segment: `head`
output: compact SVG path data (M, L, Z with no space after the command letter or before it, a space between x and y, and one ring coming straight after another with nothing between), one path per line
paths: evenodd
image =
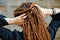
M42 12L40 11L39 11L37 7L33 5L35 4L31 2L26 2L28 3L23 3L14 11L14 15L15 17L25 13L27 16L27 18L23 21L25 21L23 25L23 29L24 39L27 40L50 40L50 36L45 24L45 23L42 19L42 14L41 16Z

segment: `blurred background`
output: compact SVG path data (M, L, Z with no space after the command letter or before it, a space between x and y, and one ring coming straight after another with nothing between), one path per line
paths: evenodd
M14 11L18 5L19 6L21 3L26 2L36 2L39 6L47 8L60 8L60 0L0 0L0 14L1 14L7 17L12 17L10 18L14 17ZM16 25L7 25L3 27L10 29L12 32L14 29L18 29L16 30L18 31L22 32L20 31L24 30ZM49 16L47 18L47 15L44 19L46 22L48 26L49 24L50 23L52 18ZM57 32L55 40L60 40L60 27Z

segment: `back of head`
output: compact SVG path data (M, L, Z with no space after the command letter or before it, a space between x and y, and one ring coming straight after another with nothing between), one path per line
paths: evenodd
M18 16L25 13L27 16L28 17L24 20L25 22L23 25L23 29L24 39L27 40L50 40L50 35L43 20L42 19L42 14L41 16L42 12L40 11L39 11L37 7L33 5L35 4L31 2L26 2L28 3L21 3L23 4L19 6L14 12L14 16Z

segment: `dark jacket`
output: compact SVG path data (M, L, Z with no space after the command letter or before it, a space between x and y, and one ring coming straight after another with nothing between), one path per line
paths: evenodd
M10 31L9 29L6 28L3 28L4 25L8 25L7 21L4 19L6 17L2 15L0 15L0 39L2 39L2 40L24 40L24 37L23 37L23 32L20 32L15 30L14 31ZM54 17L57 16L57 15L52 16L52 20L51 23L49 24L49 27L47 28L51 36L50 36L51 37L51 40L54 40L57 31L60 25L60 20L59 19L60 17L58 16L57 18ZM58 18L59 17L59 18ZM56 20L55 19L56 19Z

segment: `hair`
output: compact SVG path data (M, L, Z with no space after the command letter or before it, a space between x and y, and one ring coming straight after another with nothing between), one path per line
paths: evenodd
M28 3L23 3L14 11L14 15L15 17L20 15L25 14L28 16L26 17L28 18L24 19L24 23L22 27L23 27L23 31L24 37L25 40L50 40L50 35L46 27L46 25L42 18L44 18L42 16L42 12L38 10L38 9L35 5L34 7L34 3L30 2L26 2Z

